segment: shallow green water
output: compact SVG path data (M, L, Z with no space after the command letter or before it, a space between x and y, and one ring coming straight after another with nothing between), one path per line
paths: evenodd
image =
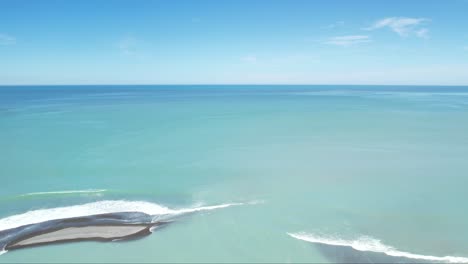
M0 255L0 262L320 262L334 262L312 243L292 238L287 233L303 232L346 240L369 236L401 251L430 256L451 256L468 257L468 211L466 186L468 182L468 87L279 86L98 86L56 87L0 87L0 219L32 210L67 206L106 200L146 201L176 209L230 203L245 203L237 206L193 214L141 240L118 243L81 242L13 251ZM93 189L106 191L79 193L54 193L23 195L30 193Z

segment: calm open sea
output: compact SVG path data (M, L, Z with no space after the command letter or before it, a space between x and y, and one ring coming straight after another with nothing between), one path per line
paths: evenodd
M3 252L0 262L316 262L468 262L468 87L362 86L200 86L36 86L0 87L0 231L23 225L63 218L109 212L137 211L157 216L169 212L193 212L149 236L135 241L102 243L96 242L69 243ZM8 240L0 237L0 245Z

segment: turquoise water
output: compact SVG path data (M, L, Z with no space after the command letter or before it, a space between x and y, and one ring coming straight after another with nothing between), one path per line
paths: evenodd
M468 191L468 87L340 86L44 86L26 87L0 87L0 229L8 227L6 218L23 214L20 224L61 217L48 211L41 216L25 213L35 210L109 201L147 202L177 210L219 205L233 205L215 210L200 210L140 240L108 243L89 242L71 243L12 251L0 256L1 262L342 262L343 248L364 252L376 252L386 256L399 252L421 255L408 257L422 261L447 256L468 258ZM330 253L320 245L336 246ZM84 209L76 214L92 214Z

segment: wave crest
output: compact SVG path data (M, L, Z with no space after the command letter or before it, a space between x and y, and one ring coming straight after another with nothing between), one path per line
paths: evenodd
M129 212L138 212L147 214L155 217L155 219L163 215L177 215L201 211L213 210L237 205L241 205L244 203L230 203L218 205L180 209L173 209L153 203L142 201L108 200L104 201L101 201L71 206L34 210L0 219L0 231L1 231L31 224L35 224L47 221L69 218L95 215L112 213Z
M290 236L297 239L313 243L323 244L327 245L351 247L352 248L359 251L365 251L378 253L382 253L389 256L396 257L401 257L420 260L441 262L458 263L468 263L468 258L463 257L449 256L440 257L427 255L417 254L401 251L400 251L393 247L383 244L380 240L367 236L363 236L355 240L347 240L330 236L326 236L313 234L309 233L286 233Z

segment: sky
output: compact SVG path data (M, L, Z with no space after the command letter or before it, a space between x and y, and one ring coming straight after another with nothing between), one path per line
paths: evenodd
M176 0L154 1L134 0L64 1L0 0L0 85L60 84L307 84L468 85L468 0L398 0L386 1L364 0L303 0L266 1L248 0Z

